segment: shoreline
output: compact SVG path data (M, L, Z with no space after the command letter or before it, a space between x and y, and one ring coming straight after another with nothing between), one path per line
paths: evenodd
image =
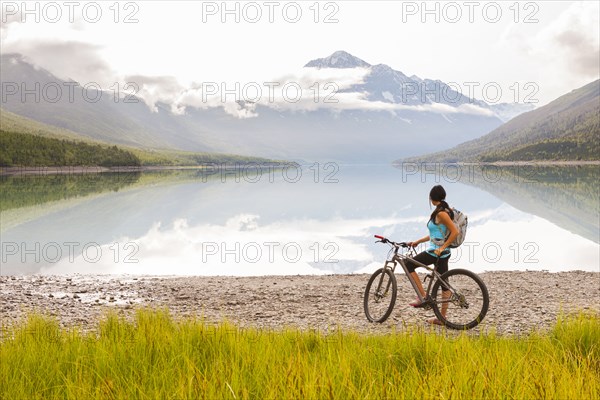
M551 161L539 160L537 161L506 161L484 162L448 162L440 161L442 162L426 161L404 161L394 162L393 165L397 167L401 167L405 164L410 165L436 165L440 164L445 165L476 166L497 166L501 167L520 166L538 166L542 167L547 166L591 166L600 165L600 160L580 161Z
M392 315L382 325L367 322L363 309L363 295L369 274L356 275L228 277L196 277L112 275L28 276L0 276L0 307L3 327L23 321L27 314L35 311L57 317L62 327L79 327L85 330L93 330L101 318L111 310L127 318L132 317L138 308L167 308L174 317L199 317L209 324L218 324L226 320L241 327L272 329L296 328L302 330L330 331L333 327L364 333L387 334L416 326L428 327L425 320L433 316L433 312L420 310L407 306L415 297L409 282L398 275L398 297ZM579 271L560 272L518 271L498 271L480 273L490 292L490 309L482 324L469 332L477 333L492 330L504 335L525 334L533 330L549 328L561 313L586 312L600 313L600 273Z
M509 166L579 166L596 165L600 165L600 160L586 161L545 161L542 160L538 161L507 161L485 162L476 162L472 163L466 162L456 163L462 165L478 165Z
M112 167L92 166L73 166L51 167L0 167L0 176L39 175L53 175L76 174L81 175L86 174L109 173L130 173L160 171L183 170L206 170L213 173L215 169L228 168L235 169L242 165L250 165L256 167L280 167L289 165L295 163L272 163L274 164L253 162L243 163L233 163L225 162L221 163L215 162L208 162L202 165L180 166L116 166Z
M205 170L212 171L216 168L228 168L229 162L218 163L208 162L203 165L177 166L116 166L112 167L92 166L26 167L0 167L0 176L39 175L89 174L106 173L130 173L160 171L191 170ZM592 161L508 161L486 162L424 162L410 161L392 162L391 165L395 167L401 167L405 164L416 165L434 165L487 166L507 167L516 166L534 166L538 167L555 166L595 166L600 165L600 160ZM247 163L232 163L230 168L234 169L241 165L248 165L264 167L284 167L290 165L299 165L293 162L287 163L259 163L249 162ZM350 164L361 166L362 164ZM371 164L364 164L366 166Z

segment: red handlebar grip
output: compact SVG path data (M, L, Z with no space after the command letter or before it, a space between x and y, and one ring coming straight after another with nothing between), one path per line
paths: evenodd
M374 235L375 238L380 239L384 239L384 237L379 235Z

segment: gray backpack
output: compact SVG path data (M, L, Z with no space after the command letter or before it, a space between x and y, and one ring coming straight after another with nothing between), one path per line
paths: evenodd
M466 234L467 229L468 221L467 215L463 213L455 208L450 208L453 212L453 221L458 231L458 235L454 241L447 247L452 248L456 248L460 246L464 241ZM445 239L449 237L450 233L449 232Z

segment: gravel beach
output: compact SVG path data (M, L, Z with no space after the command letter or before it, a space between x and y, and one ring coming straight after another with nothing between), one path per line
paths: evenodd
M363 294L369 275L226 277L81 276L32 276L0 276L0 306L3 327L22 321L27 312L36 311L57 317L62 326L94 330L98 320L110 310L116 310L120 315L133 316L137 308L168 308L174 317L197 316L211 324L227 320L239 326L272 329L291 327L327 332L338 328L363 332L386 333L404 329L408 326L427 326L426 319L433 316L433 312L414 309L407 304L416 297L404 275L398 275L398 297L394 311L384 324L372 324L366 320L363 310ZM503 271L480 273L490 292L490 308L483 323L471 331L475 333L494 328L500 334L525 334L534 329L550 327L561 312L585 311L600 313L600 273L577 271L555 273L531 271L523 272Z

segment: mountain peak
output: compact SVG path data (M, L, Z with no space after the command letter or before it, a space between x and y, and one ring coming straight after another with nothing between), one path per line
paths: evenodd
M326 68L355 68L360 67L367 68L371 66L367 62L344 51L337 51L328 57L316 59L309 62L303 67Z
M373 66L373 70L377 71L392 72L393 70L391 67L385 64L378 64Z
M4 54L1 54L0 57L1 61L4 62L10 63L14 65L21 63L26 63L25 57L22 55L18 53L8 53Z

